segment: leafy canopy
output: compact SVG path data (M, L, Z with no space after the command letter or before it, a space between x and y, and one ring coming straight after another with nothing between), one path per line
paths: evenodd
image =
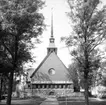
M5 58L4 62L7 62L13 64L15 63L18 66L22 66L23 62L27 62L28 60L32 61L32 57L30 51L31 47L32 49L34 45L33 44L31 41L32 38L36 38L35 41L39 35L41 35L45 26L44 25L44 19L43 14L39 12L39 8L40 10L43 6L44 4L45 3L40 0L1 0L0 3L0 21L1 25L0 30L0 42L2 46L4 49L3 54L4 52L4 58Z

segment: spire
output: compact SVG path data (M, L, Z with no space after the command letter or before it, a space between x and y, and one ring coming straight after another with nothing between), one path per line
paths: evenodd
M54 43L54 39L55 41L53 34L53 8L51 8L51 34L50 43ZM54 44L54 46L55 46L55 45Z
M57 48L55 46L55 39L53 35L53 8L51 8L51 36L49 40L50 42L49 43L49 47L47 48L48 52L49 53L55 51L53 52L57 53Z
M53 8L51 8L51 37L53 37Z

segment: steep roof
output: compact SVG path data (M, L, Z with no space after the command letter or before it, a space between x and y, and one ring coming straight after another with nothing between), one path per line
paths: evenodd
M67 71L67 68L57 55L55 52L52 52L48 54L39 65L36 69L32 74L30 77L31 79L34 75L44 63L51 54L54 53L55 55L55 57L56 55L58 59L62 64L65 68Z
M30 77L31 79L33 76L42 65L44 63L51 53L49 53L43 60L35 70Z

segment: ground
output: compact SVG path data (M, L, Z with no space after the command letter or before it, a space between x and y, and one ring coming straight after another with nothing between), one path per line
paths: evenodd
M60 98L52 97L44 98L40 98L36 97L38 98L34 97L36 98L26 99L16 99L12 100L12 105L86 105L84 103L84 99L82 98L83 99L76 97L69 99L66 100L65 98ZM106 99L100 99L94 98L90 98L90 105L106 105ZM6 100L2 100L2 102L0 102L0 105L5 105Z

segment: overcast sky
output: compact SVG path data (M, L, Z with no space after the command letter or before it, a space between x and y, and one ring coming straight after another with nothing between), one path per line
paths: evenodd
M53 6L53 24L54 28L53 31L54 29L55 45L57 46L58 50L58 55L65 65L68 67L68 66L71 62L71 56L69 54L68 48L65 48L65 46L60 40L60 39L62 36L66 36L70 35L71 29L71 27L69 23L69 19L66 14L67 11L69 11L68 6L66 1L68 0L44 0L46 3L46 7L42 9L45 19L45 24L47 25L46 29L43 33L42 38L41 36L42 43L36 46L39 48L37 48L32 50L33 54L36 55L36 63L32 66L36 68L44 58L47 54L47 48L49 44L49 40L51 33L50 34L51 30L51 9ZM103 4L106 4L106 0L101 0L105 3Z
M45 19L45 24L47 25L46 29L43 33L42 38L41 36L42 43L37 46L38 48L32 50L32 51L34 54L35 56L36 54L36 64L34 64L34 67L38 66L39 64L44 58L47 54L47 48L49 45L49 40L51 33L51 9L53 6L53 26L55 41L55 45L57 46L58 50L58 55L65 65L68 66L69 62L70 62L70 58L69 53L67 48L65 48L64 42L63 44L60 40L60 37L64 36L68 36L70 34L70 30L71 30L69 23L68 25L69 20L67 16L66 17L66 13L68 10L68 6L66 2L66 0L45 0L46 2L46 6L47 7L43 8L43 12Z

